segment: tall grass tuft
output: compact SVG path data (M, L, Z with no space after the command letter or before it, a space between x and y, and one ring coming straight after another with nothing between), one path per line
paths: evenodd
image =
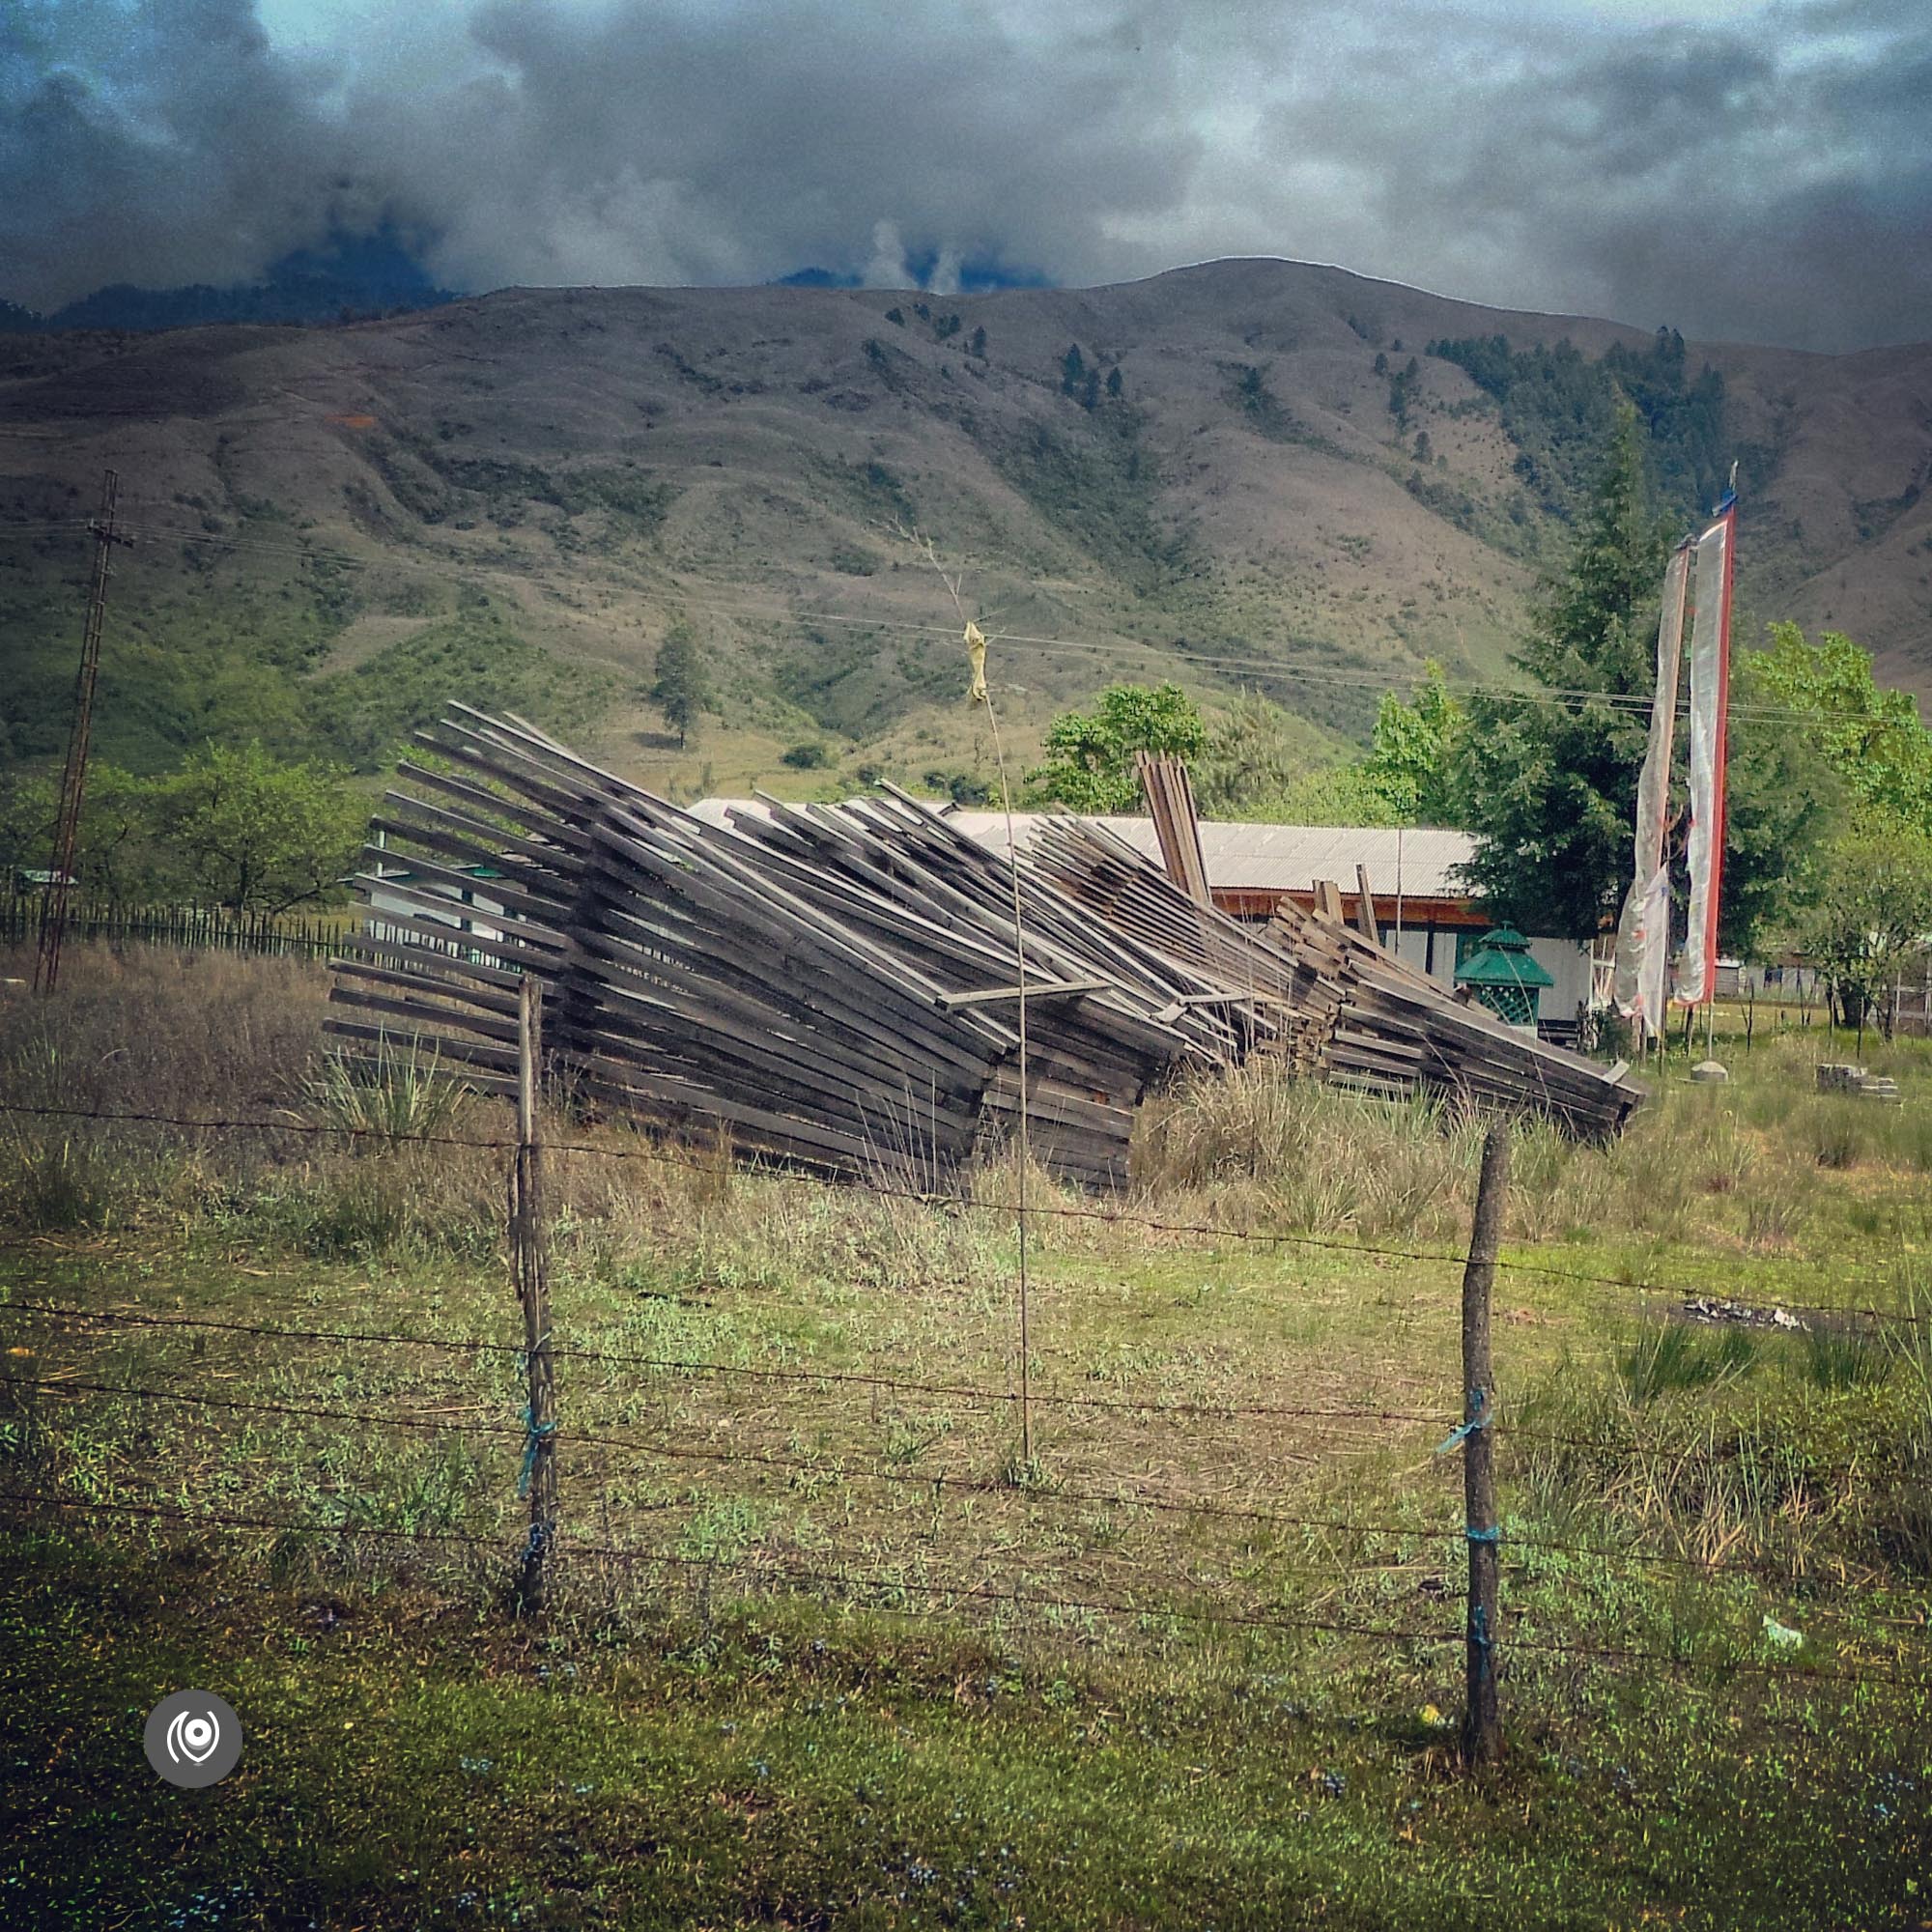
M1352 1229L1366 1235L1412 1236L1449 1232L1460 1225L1476 1154L1477 1129L1459 1111L1428 1098L1393 1101L1342 1093L1292 1075L1276 1063L1258 1059L1231 1070L1194 1074L1147 1109L1135 1149L1134 1170L1141 1191L1162 1206L1181 1206L1189 1195L1211 1193L1217 1211L1317 1233Z
M115 1159L102 1123L19 1113L0 1118L0 1217L22 1228L50 1233L104 1226L120 1194ZM18 1106L59 1108L86 1104L76 1094L78 1071L62 1042L47 1033L36 1033L0 1063L0 1089Z
M461 1115L467 1095L461 1083L444 1072L437 1050L423 1051L414 1039L400 1045L384 1037L371 1056L329 1054L302 1088L308 1109L320 1123L345 1131L354 1146L372 1139L392 1149L405 1142L448 1133Z
M93 1134L32 1128L21 1130L10 1127L0 1141L0 1218L30 1231L52 1233L102 1227L109 1222L119 1193L115 1164Z
M1811 1327L1804 1337L1804 1360L1809 1380L1820 1389L1837 1390L1875 1386L1888 1380L1899 1363L1888 1337L1861 1328Z
M1747 1375L1757 1363L1758 1350L1755 1338L1743 1328L1729 1328L1718 1337L1706 1337L1681 1321L1665 1321L1648 1324L1619 1355L1616 1362L1624 1389L1633 1406L1644 1406L1674 1391L1707 1388Z

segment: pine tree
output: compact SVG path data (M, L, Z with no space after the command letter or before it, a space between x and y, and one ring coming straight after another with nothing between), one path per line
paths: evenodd
M1467 877L1492 913L1528 931L1590 942L1613 920L1631 882L1637 778L1646 750L1662 581L1670 539L1658 511L1641 420L1627 403L1620 408L1598 484L1582 517L1568 568L1547 585L1516 662L1544 691L1523 698L1488 695L1471 698L1459 780L1477 845ZM1757 666L1742 655L1735 664L1741 701L1732 718L1720 943L1743 952L1762 929L1788 920L1807 890L1811 859L1836 815L1836 783L1816 752L1786 723L1748 716ZM1685 733L1678 733L1678 772L1682 782Z
M707 674L695 633L682 621L673 625L659 647L655 678L647 696L662 713L668 724L677 733L679 749L683 749L696 726L699 712L710 705L711 699Z
M1669 544L1654 506L1638 417L1627 407L1621 413L1566 572L1547 584L1516 664L1562 699L1480 696L1471 701L1465 748L1467 790L1477 845L1469 875L1487 904L1499 916L1528 930L1588 941L1616 911L1629 880L1636 781L1647 740L1647 719L1634 708L1606 701L1650 694L1660 584Z

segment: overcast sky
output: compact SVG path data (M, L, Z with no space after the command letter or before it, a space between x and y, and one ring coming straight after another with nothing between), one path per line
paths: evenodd
M290 249L391 220L444 285L761 282L812 267L895 284L918 268L943 289L979 264L1068 285L1122 280L1221 255L1263 254L1324 262L1489 303L1678 325L1687 334L1840 349L1932 336L1932 0L1710 0L1694 9L1655 0L1169 0L1129 7L1090 0L0 0L0 294L46 309L105 284L246 280Z

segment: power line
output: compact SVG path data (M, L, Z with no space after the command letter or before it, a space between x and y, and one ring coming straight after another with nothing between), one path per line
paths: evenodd
M1024 645L1034 650L1065 655L1150 655L1189 666L1250 673L1257 678L1375 692L1393 692L1399 681L1379 672L1287 663L1273 659L1164 647L1144 639L1087 639L1007 632L986 630L989 642ZM414 557L371 557L309 546L287 545L158 524L130 526L138 535L356 569L393 569L459 582L503 573L507 566L489 563L432 562ZM768 605L667 592L679 608L774 622L819 624L957 642L957 627L898 618L864 616L780 604ZM1527 687L1462 679L1443 682L1448 694L1568 709L1598 704L1639 719L1649 717L1654 700L1642 695L1548 686ZM1801 708L1733 703L1731 717L1805 725L1817 733L1879 721L1849 717L1838 719ZM0 536L9 529L62 528L70 525L0 526ZM1678 715L1688 714L1688 701L1678 702Z

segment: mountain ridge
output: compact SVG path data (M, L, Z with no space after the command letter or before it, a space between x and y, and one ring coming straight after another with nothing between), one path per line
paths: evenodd
M1555 560L1612 357L1656 406L1660 452L1707 470L1719 446L1751 456L1740 546L1744 636L1781 616L1857 636L1895 682L1931 690L1932 345L1833 355L1692 342L1603 320L1490 308L1332 269L1246 257L1095 290L1028 289L942 298L913 290L505 290L391 318L315 329L224 325L154 335L0 336L0 622L27 640L27 691L3 705L8 756L45 757L58 738L84 547L43 526L85 520L102 466L121 468L129 526L152 534L114 590L142 756L257 723L370 763L384 732L408 727L380 686L424 694L440 664L510 678L527 702L547 685L596 691L607 749L648 777L693 764L661 740L642 696L657 642L680 617L705 636L724 713L713 734L734 781L770 773L786 745L820 733L834 767L984 772L985 750L960 710L951 599L895 528L915 526L969 568L971 605L987 626L1083 647L1006 646L994 658L1022 753L1053 709L1118 676L1175 675L1211 702L1249 683L1308 715L1331 744L1362 731L1378 679L1401 687L1434 657L1466 679L1500 673L1538 573ZM1495 394L1438 347L1461 345ZM345 709L363 721L352 745L333 722Z

